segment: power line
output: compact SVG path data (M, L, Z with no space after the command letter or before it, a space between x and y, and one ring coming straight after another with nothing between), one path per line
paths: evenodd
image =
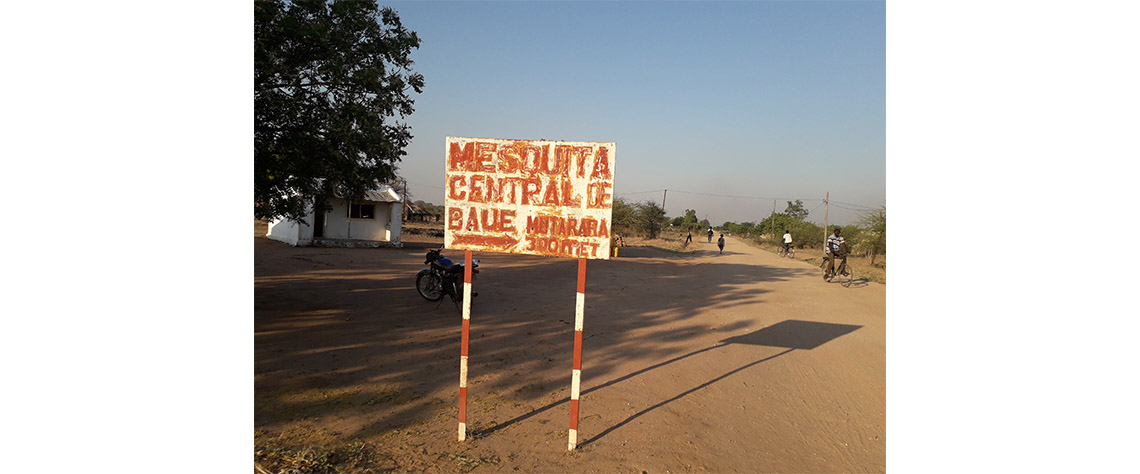
M632 192L614 193L617 195L622 195L620 196L629 195L639 194L652 193L661 192L664 190L652 190L648 191L636 192Z
M766 200L797 200L797 198L775 197L767 197L745 196L727 195L707 193L702 193L679 190L675 190L675 192L690 194L709 196L732 198ZM805 199L807 200L819 200L817 199ZM803 201L804 199L798 199Z
M827 200L816 198L812 198L804 199L800 198L778 197L766 197L746 196L728 195L708 193L703 193L680 190L674 190L672 191L688 194L719 197L742 199L771 200L797 201L819 201L816 207L817 208ZM831 204L843 209L855 211L866 210L874 210L878 208L863 205L830 200ZM860 209L853 209L848 207L844 207L843 205L855 207Z
M833 200L829 201L833 204L837 204L835 203L858 207L862 208L866 210L874 210L875 208L865 206L857 204L846 203L838 201ZM850 210L855 210L853 209L847 209ZM843 207L841 206L836 206L839 207ZM846 209L848 208L843 208Z
M860 211L864 211L871 210L866 208L858 209L846 207L841 205L837 205L833 200L830 204L834 207L847 210L859 212Z
M443 190L445 188L441 186L435 186L418 183L408 181L407 183L419 186L437 189Z

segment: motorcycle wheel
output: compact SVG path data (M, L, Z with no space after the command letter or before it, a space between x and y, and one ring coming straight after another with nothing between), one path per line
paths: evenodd
M442 281L435 273L427 269L423 269L417 274L416 281L416 288L419 294L424 298L430 301L439 301L443 296Z

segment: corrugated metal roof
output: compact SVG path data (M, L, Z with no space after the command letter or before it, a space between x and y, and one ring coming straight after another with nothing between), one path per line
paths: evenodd
M384 202L400 202L401 200L400 196L392 187L384 185L374 190L366 191L363 199L367 201Z
M381 202L400 202L401 200L400 196L396 193L394 189L388 186L385 186L379 189L366 192L365 195L367 200Z

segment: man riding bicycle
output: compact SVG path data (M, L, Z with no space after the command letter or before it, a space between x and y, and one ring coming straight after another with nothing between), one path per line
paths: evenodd
M841 229L836 227L833 235L828 237L825 247L825 254L824 258L827 262L827 269L823 277L827 282L835 275L835 259L841 259L841 267L846 268L845 264L847 260L848 248L841 234Z
M790 230L786 230L783 236L783 248L786 255L792 243L792 237L790 233Z

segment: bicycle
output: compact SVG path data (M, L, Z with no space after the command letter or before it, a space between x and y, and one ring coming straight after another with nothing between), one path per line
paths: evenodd
M777 253L779 257L784 258L784 257L789 258L794 258L795 251L794 247L789 245L787 250L785 251L784 247L781 244L777 249Z
M828 259L832 257L829 255L824 257L820 267L823 272L823 277L826 282L839 282L844 287L850 287L854 280L853 273L845 260L841 261L838 267L834 269L834 273L828 274Z

